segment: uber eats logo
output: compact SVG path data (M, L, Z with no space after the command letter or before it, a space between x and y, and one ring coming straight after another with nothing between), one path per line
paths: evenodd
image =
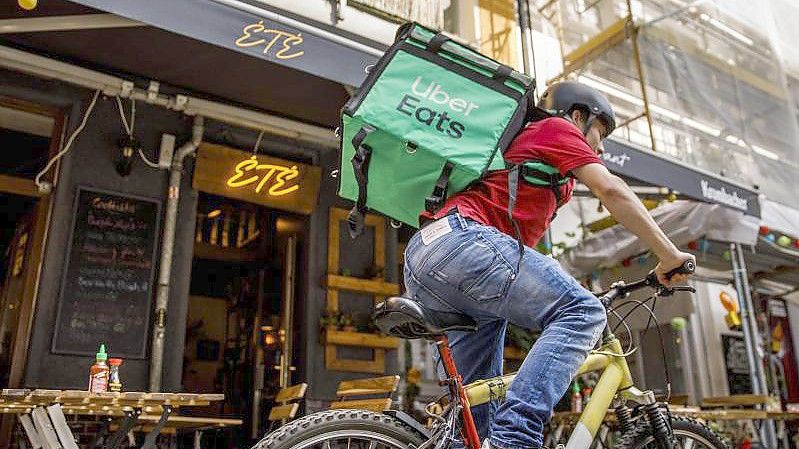
M462 98L457 98L444 90L439 83L424 81L420 75L411 85L411 94L404 95L395 110L414 118L420 122L436 130L453 138L458 139L462 137L465 130L465 126L448 115L448 112L456 112L466 116L479 107L474 103ZM434 109L427 107L420 107L420 103L425 99L439 106Z

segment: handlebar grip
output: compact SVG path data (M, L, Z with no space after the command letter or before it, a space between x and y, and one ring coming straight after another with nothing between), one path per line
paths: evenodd
M696 266L695 262L691 260L687 260L680 266L670 271L665 275L667 279L671 280L672 277L677 274L692 274L695 272ZM656 286L660 285L654 270L647 275L646 280L649 286Z
M695 262L691 260L686 260L682 265L670 271L665 274L666 278L670 280L674 275L679 274L685 274L689 275L694 273L696 268Z

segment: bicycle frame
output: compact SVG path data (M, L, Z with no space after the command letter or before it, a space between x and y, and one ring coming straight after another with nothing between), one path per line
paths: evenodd
M602 346L597 350L592 351L578 370L577 375L595 371L602 371L588 403L582 413L566 445L566 449L588 449L593 441L614 398L619 392L623 399L641 404L651 404L655 402L654 394L650 391L641 391L633 385L629 368L620 341L606 329ZM465 447L469 449L479 449L481 445L469 407L483 404L493 399L504 397L506 392L516 373L484 380L479 380L464 386L449 349L447 337L441 337L437 341L453 398L457 397L461 406L462 422L461 432Z

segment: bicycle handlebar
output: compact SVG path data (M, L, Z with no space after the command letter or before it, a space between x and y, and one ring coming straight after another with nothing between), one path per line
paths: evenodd
M597 296L601 298L606 305L610 304L616 298L625 296L630 293L645 287L651 287L657 289L661 296L668 296L672 294L676 291L688 291L695 292L695 288L686 286L666 287L659 282L655 274L652 270L645 278L627 284L622 281L613 284L610 289ZM666 273L666 278L670 278L677 274L690 274L694 273L696 266L692 260L687 260L680 266Z

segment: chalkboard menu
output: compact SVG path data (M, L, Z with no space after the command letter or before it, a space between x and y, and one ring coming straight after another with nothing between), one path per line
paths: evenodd
M749 369L749 362L745 344L743 337L735 335L722 335L722 340L724 351L724 355L729 391L730 394L752 394L752 386L751 377Z
M160 201L79 187L76 194L71 232L61 288L52 347L52 353L93 355L101 342L106 344L111 356L138 359L145 358L154 289L155 254L159 232Z

